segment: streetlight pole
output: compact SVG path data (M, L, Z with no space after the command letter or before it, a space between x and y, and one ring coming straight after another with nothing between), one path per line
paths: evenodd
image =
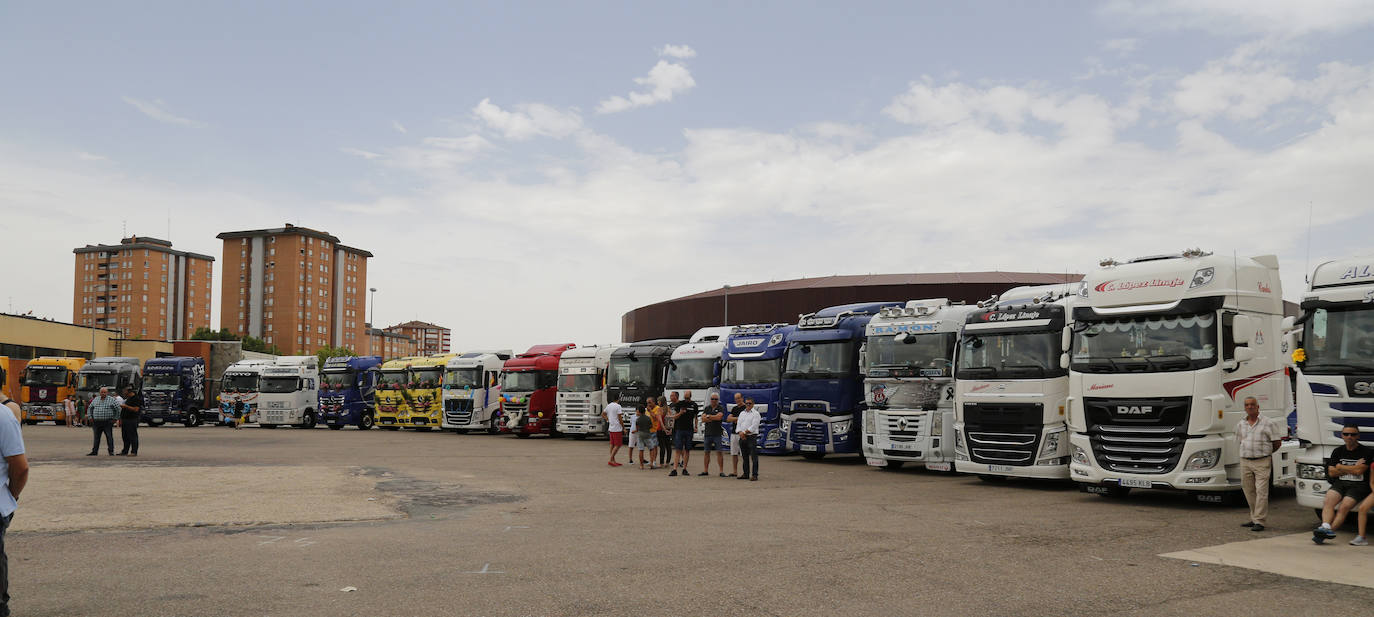
M369 323L373 326L371 327L376 327L375 320L375 294L378 288L372 287L369 289L370 295L371 315L369 318Z
M724 321L723 325L729 326L728 307L728 302L730 285L726 284L727 285L723 285L724 295Z

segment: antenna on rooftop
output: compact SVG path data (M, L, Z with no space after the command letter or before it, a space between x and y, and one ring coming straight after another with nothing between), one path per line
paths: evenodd
M122 225L121 238L128 237L127 230L127 219L122 219Z
M1311 284L1310 275L1310 261L1311 239L1312 226L1313 204L1309 200L1309 218L1306 243L1306 254L1304 268L1304 273L1305 283Z

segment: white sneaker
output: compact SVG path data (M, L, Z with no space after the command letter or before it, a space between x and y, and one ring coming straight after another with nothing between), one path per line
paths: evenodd
M1364 536L1358 536L1349 542L1350 545L1355 546L1367 546L1368 542Z

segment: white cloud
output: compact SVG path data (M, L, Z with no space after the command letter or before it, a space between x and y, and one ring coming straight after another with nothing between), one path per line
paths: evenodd
M394 120L393 119L392 124L393 129L399 133L404 134L408 133L407 128L398 121Z
M1289 0L1113 0L1100 9L1105 15L1147 28L1152 26L1170 29L1200 29L1228 36L1255 34L1290 37L1321 33L1336 33L1352 31L1374 23L1374 4L1365 0L1326 0L1306 2L1296 2Z
M564 112L547 105L534 103L525 103L514 105L514 111L505 110L484 98L472 110L473 116L487 127L501 134L508 139L520 141L542 136L561 139L574 133L582 127L582 118L575 112Z
M160 122L195 128L204 128L204 123L174 114L164 109L165 104L162 100L148 101L142 100L131 97L125 96L121 100L134 107L147 116Z
M1102 45L1103 50L1120 55L1128 55L1135 52L1138 49L1140 41L1134 38L1119 38L1105 41Z
M84 151L79 151L76 155L79 160L86 161L107 161L108 157Z
M340 152L370 160L376 159L382 156L381 154L352 147L339 147Z
M638 92L632 92L626 96L613 96L600 102L597 108L598 113L606 114L619 112L669 101L676 95L695 87L695 81L686 67L681 64L660 60L649 72L647 76L635 78L635 82L648 88Z
M694 49L686 45L674 45L668 44L659 50L659 54L662 56L684 59L694 58L698 54Z

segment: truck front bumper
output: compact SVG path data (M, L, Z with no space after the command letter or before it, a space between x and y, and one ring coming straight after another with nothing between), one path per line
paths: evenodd
M1239 480L1230 481L1224 460L1220 460L1210 469L1186 471L1182 470L1193 454L1212 449L1222 449L1224 457L1225 445L1221 437L1207 437L1187 440L1177 465L1173 471L1156 474L1122 473L1098 468L1088 435L1070 434L1071 453L1083 452L1089 462L1085 464L1071 457L1069 469L1071 479L1077 483L1101 487L1148 488L1206 492L1240 490Z

